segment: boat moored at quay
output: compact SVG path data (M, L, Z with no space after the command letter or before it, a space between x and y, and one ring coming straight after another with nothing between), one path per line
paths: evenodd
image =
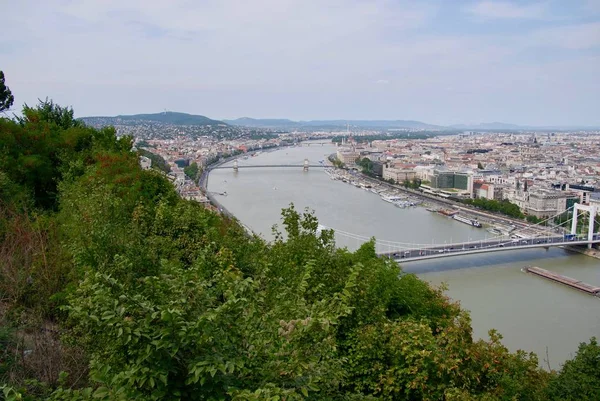
M454 220L470 225L474 227L481 228L482 226L480 222L474 219L470 219L465 217L458 214L455 214L452 216Z

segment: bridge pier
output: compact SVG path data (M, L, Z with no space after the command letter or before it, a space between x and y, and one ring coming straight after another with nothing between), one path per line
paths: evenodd
M591 241L593 240L594 232L594 223L597 212L596 206L581 205L575 202L573 210L573 214L571 228L571 234L577 235L578 211L586 211L589 213L588 224L587 240L589 241L588 245L588 249L592 249L592 245Z
M309 169L309 161L306 157L304 160L303 170L306 171L310 170Z

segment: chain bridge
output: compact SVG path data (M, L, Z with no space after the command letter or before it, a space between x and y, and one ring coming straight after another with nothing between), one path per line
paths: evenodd
M231 165L221 165L211 168L211 170L222 169L233 169L233 171L239 171L240 169L255 168L297 168L306 171L310 168L323 168L327 167L323 160L318 163L312 163L307 159L300 161L293 161L288 163L282 164L265 164L253 163L252 159L242 159L236 158Z

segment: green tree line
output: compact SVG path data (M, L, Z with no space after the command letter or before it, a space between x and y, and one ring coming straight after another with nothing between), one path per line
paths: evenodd
M518 206L507 200L498 201L496 200L491 200L483 198L478 198L476 199L466 199L462 200L463 203L489 211L494 212L501 213L511 217L521 219L525 217Z
M535 354L509 351L493 329L486 340L474 340L469 314L438 289L399 269L394 261L377 257L373 240L354 252L336 247L332 230L319 230L315 214L290 207L283 209L281 225L274 227L275 240L269 244L257 237L248 237L239 223L178 197L169 181L159 172L141 169L130 137L117 138L113 128L91 129L73 119L73 111L46 101L35 107L24 107L22 119L0 119L0 363L0 393L7 400L473 400L597 400L600 393L598 343L582 344L575 358L559 372L541 370Z
M202 168L198 166L198 165L195 161L188 166L184 168L184 174L189 178L194 181L196 181L201 176L202 172Z

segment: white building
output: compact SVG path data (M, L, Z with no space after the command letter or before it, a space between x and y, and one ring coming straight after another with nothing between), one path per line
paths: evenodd
M398 183L402 183L406 180L412 180L417 177L416 171L413 169L396 168L390 167L389 168L387 164L383 164L383 172L382 176L385 181L391 179Z
M147 170L151 168L151 163L152 165L151 159L145 156L140 156L139 159L139 163L141 167L143 170Z
M348 166L350 166L354 165L356 161L359 157L360 156L358 152L354 151L342 150L338 150L337 153L337 159L341 161L343 163Z
M520 190L513 192L514 199L508 199L515 203L516 203L525 214L534 216L540 218L553 216L565 212L566 208L567 199L571 194L561 191L542 189L534 189L536 190L524 191Z

